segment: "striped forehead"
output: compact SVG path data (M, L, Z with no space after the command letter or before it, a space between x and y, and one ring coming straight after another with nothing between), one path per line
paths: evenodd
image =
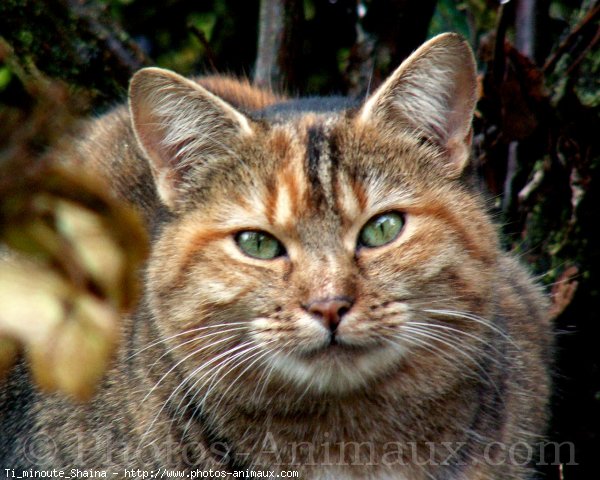
M344 182L340 164L340 153L337 139L334 133L334 121L313 116L306 116L299 122L288 125L279 125L274 127L269 144L271 153L279 160L266 194L265 204L267 217L270 223L290 227L296 219L317 214L341 215L355 216L361 201L354 190Z

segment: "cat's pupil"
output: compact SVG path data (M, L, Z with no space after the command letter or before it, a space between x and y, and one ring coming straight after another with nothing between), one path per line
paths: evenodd
M360 245L367 247L373 248L385 245L397 238L404 224L403 216L399 213L395 212L391 212L376 216L367 222L361 231L359 239Z
M235 240L239 248L246 254L252 257L266 260L275 258L283 255L285 251L282 244L278 240L268 233L260 231L242 231L236 235Z

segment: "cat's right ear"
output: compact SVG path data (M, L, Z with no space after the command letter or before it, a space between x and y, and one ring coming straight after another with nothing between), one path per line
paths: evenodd
M248 118L227 103L194 82L170 71L158 68L146 68L137 72L131 80L129 90L129 105L134 132L140 146L148 158L159 196L165 205L171 208L175 207L178 196L184 188L184 176L186 172L202 164L229 154L232 145L242 137L253 134Z

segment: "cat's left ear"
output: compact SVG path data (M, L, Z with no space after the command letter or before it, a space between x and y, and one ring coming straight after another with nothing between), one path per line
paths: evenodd
M471 49L465 40L458 34L447 33L438 36L425 43L408 58L401 65L366 102L359 113L358 121L374 125L386 135L396 135L408 131L426 138L442 148L447 155L447 168L450 176L459 176L469 160L472 136L471 123L477 100L476 63Z

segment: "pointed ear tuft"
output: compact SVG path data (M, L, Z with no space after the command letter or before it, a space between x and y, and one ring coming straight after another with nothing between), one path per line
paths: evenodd
M182 186L183 177L186 172L201 164L228 155L231 150L230 145L244 136L252 134L250 123L246 117L231 106L196 83L167 70L156 68L146 68L137 72L131 80L129 90L129 105L134 133L141 148L148 158L158 192L163 202L169 207L174 206Z
M442 148L447 154L447 168L451 176L458 176L469 161L472 134L471 123L477 100L476 66L472 51L467 43L460 35L449 33L437 36L424 44L407 59L401 65L365 103L359 114L359 121L366 123L373 123L387 135L397 135L403 132L409 131L425 137Z

